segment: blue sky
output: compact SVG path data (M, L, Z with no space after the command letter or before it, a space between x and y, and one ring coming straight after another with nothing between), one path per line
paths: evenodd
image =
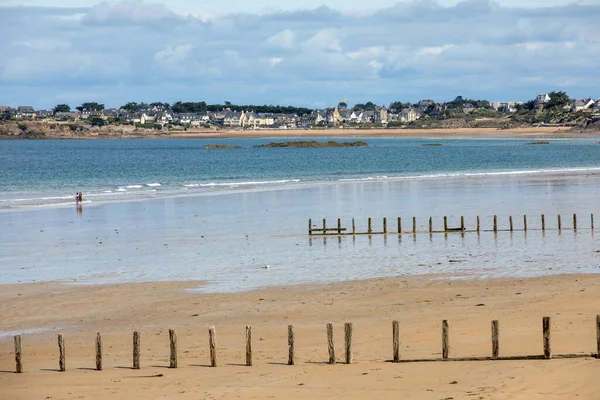
M195 101L293 105L320 107L346 100L351 104L370 101L385 105L393 101L450 100L459 95L496 101L529 100L539 92L563 89L573 97L600 97L600 27L600 2L596 0L571 2L558 0L553 1L421 0L401 2L374 0L357 3L335 0L276 1L272 0L142 1L105 2L62 0L0 0L0 36L4 42L0 58L0 105L31 105L43 109L65 102L74 106L86 101L96 101L115 107L130 101Z

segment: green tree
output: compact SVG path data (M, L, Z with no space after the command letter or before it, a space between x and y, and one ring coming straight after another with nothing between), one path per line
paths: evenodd
M346 102L339 102L338 107L339 108L347 108L348 106Z
M95 116L88 119L88 121L92 127L93 126L101 127L105 125L105 121L100 117Z
M104 104L100 104L96 102L85 102L87 103L82 103L80 106L76 107L77 110L82 111L86 110L89 111L101 111L105 109Z
M137 113L142 107L142 105L135 102L129 102L124 105L120 108L130 113Z
M70 106L66 104L57 104L53 109L53 113L55 114L59 112L70 112L71 110Z
M553 109L561 108L568 104L570 100L569 96L563 91L555 91L548 93L550 100L544 104L544 108L548 110Z

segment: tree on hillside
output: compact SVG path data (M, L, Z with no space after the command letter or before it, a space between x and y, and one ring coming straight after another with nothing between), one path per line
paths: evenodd
M339 102L338 107L339 108L347 108L348 106L346 102Z
M70 106L66 104L57 104L53 109L53 113L55 114L59 112L70 112L71 110Z
M87 103L82 103L80 106L76 107L77 110L82 111L86 110L89 111L101 111L105 109L104 104L100 104L96 102L85 102Z
M166 103L160 102L153 102L149 104L151 105L149 106L154 107L161 107L166 110L172 109L171 108L170 104L165 102Z
M93 126L101 127L105 125L105 121L100 117L95 116L88 119L88 121L92 127Z
M570 100L569 96L563 91L555 91L548 93L550 100L544 104L544 108L548 110L553 109L561 108L568 104Z
M5 112L0 113L0 121L8 121L12 119L12 115L10 111L8 110L3 111Z
M207 106L205 101L197 102L183 102L179 101L174 103L172 107L172 111L176 113L203 113L207 111Z
M389 105L389 109L396 112L399 112L406 108L410 108L411 106L410 102L404 103L400 101L395 101L397 102L393 102Z
M135 102L129 102L124 105L120 108L130 113L135 113L139 112L142 107L142 105Z

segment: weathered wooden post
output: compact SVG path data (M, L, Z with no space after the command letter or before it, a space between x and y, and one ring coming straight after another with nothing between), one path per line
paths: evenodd
M356 233L355 220L356 219L352 218L352 234L354 235Z
M327 323L326 328L327 332L328 344L329 359L328 363L331 364L335 364L336 360L335 359L334 336L333 323Z
M322 226L323 224L322 229L322 233L324 236L327 232L326 227L326 219L324 218L323 217Z
M527 230L527 217L528 216L524 215L523 224L525 233Z
M416 234L416 218L417 217L413 216L413 234Z
M429 233L432 233L433 229L433 226L432 217L430 217L429 222Z
M386 234L387 234L387 219L385 216L383 219L383 233Z
M543 336L544 358L546 359L550 359L551 357L551 318L549 317L543 317Z
M509 216L509 226L510 232L513 232L513 217L511 216Z
M394 320L392 323L393 348L393 362L395 363L399 362L400 358L400 349L399 328L399 321Z
M59 333L58 336L59 357L59 369L62 373L66 370L65 355L65 349L64 338L62 333Z
M288 325L288 365L294 365L295 363L295 343L294 328L292 324Z
M368 233L371 234L372 232L372 219L370 216L368 219Z
M342 233L341 228L341 220L339 217L337 220L337 227L338 235L340 235Z
M544 214L541 215L542 231L545 231L545 218Z
M311 235L312 235L312 219L309 219L308 222L308 234Z
M573 215L573 229L576 230L577 230L577 216L575 212Z
M172 368L177 368L177 338L176 334L174 330L170 329L169 331L170 351L170 363L169 367Z
M558 229L560 232L562 228L561 219L561 215L559 214L557 215L558 225Z
M140 336L139 332L135 331L133 334L133 369L140 369Z
M246 326L246 366L252 366L252 339L251 326Z
M591 217L591 230L594 230L594 215L592 212Z
M464 216L461 216L461 231L464 231L465 229L465 227Z
M494 232L497 232L498 231L497 222L497 215L494 215L493 220L493 228Z
M442 356L443 360L447 360L449 355L449 328L448 321L443 319L442 324Z
M597 353L596 355L597 359L600 359L600 315L597 315L596 319L597 337Z
M345 323L345 363L348 364L352 364L353 359L352 348L352 344L353 324L351 323Z
M96 339L95 347L96 353L96 370L100 371L103 369L102 356L102 341L100 332L97 332Z
M216 327L213 326L209 327L209 339L210 359L211 367L217 367L217 360L216 347L215 328Z
M499 354L499 324L497 320L493 320L491 325L492 335L492 357L494 358L498 358Z
M447 216L444 216L444 231L447 232L448 230Z
M22 355L21 335L15 335L14 337L15 355L15 359L16 367L15 372L18 373L23 373L22 356ZM600 340L599 343L600 345Z
M398 229L398 233L401 234L402 232L402 221L401 217L398 217L397 220Z
M479 234L480 230L480 218L481 217L477 216L477 231Z

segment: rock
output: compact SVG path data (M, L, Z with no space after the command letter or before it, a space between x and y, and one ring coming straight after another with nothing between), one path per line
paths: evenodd
M210 144L203 147L206 149L239 149L243 147L235 145L215 144Z
M547 145L551 143L547 141L539 141L535 142L527 143L530 145Z
M325 147L356 147L369 146L366 142L362 141L346 142L340 142L330 141L326 142L308 141L296 141L292 142L271 142L267 144L257 145L252 147L258 148L287 147L306 148Z

